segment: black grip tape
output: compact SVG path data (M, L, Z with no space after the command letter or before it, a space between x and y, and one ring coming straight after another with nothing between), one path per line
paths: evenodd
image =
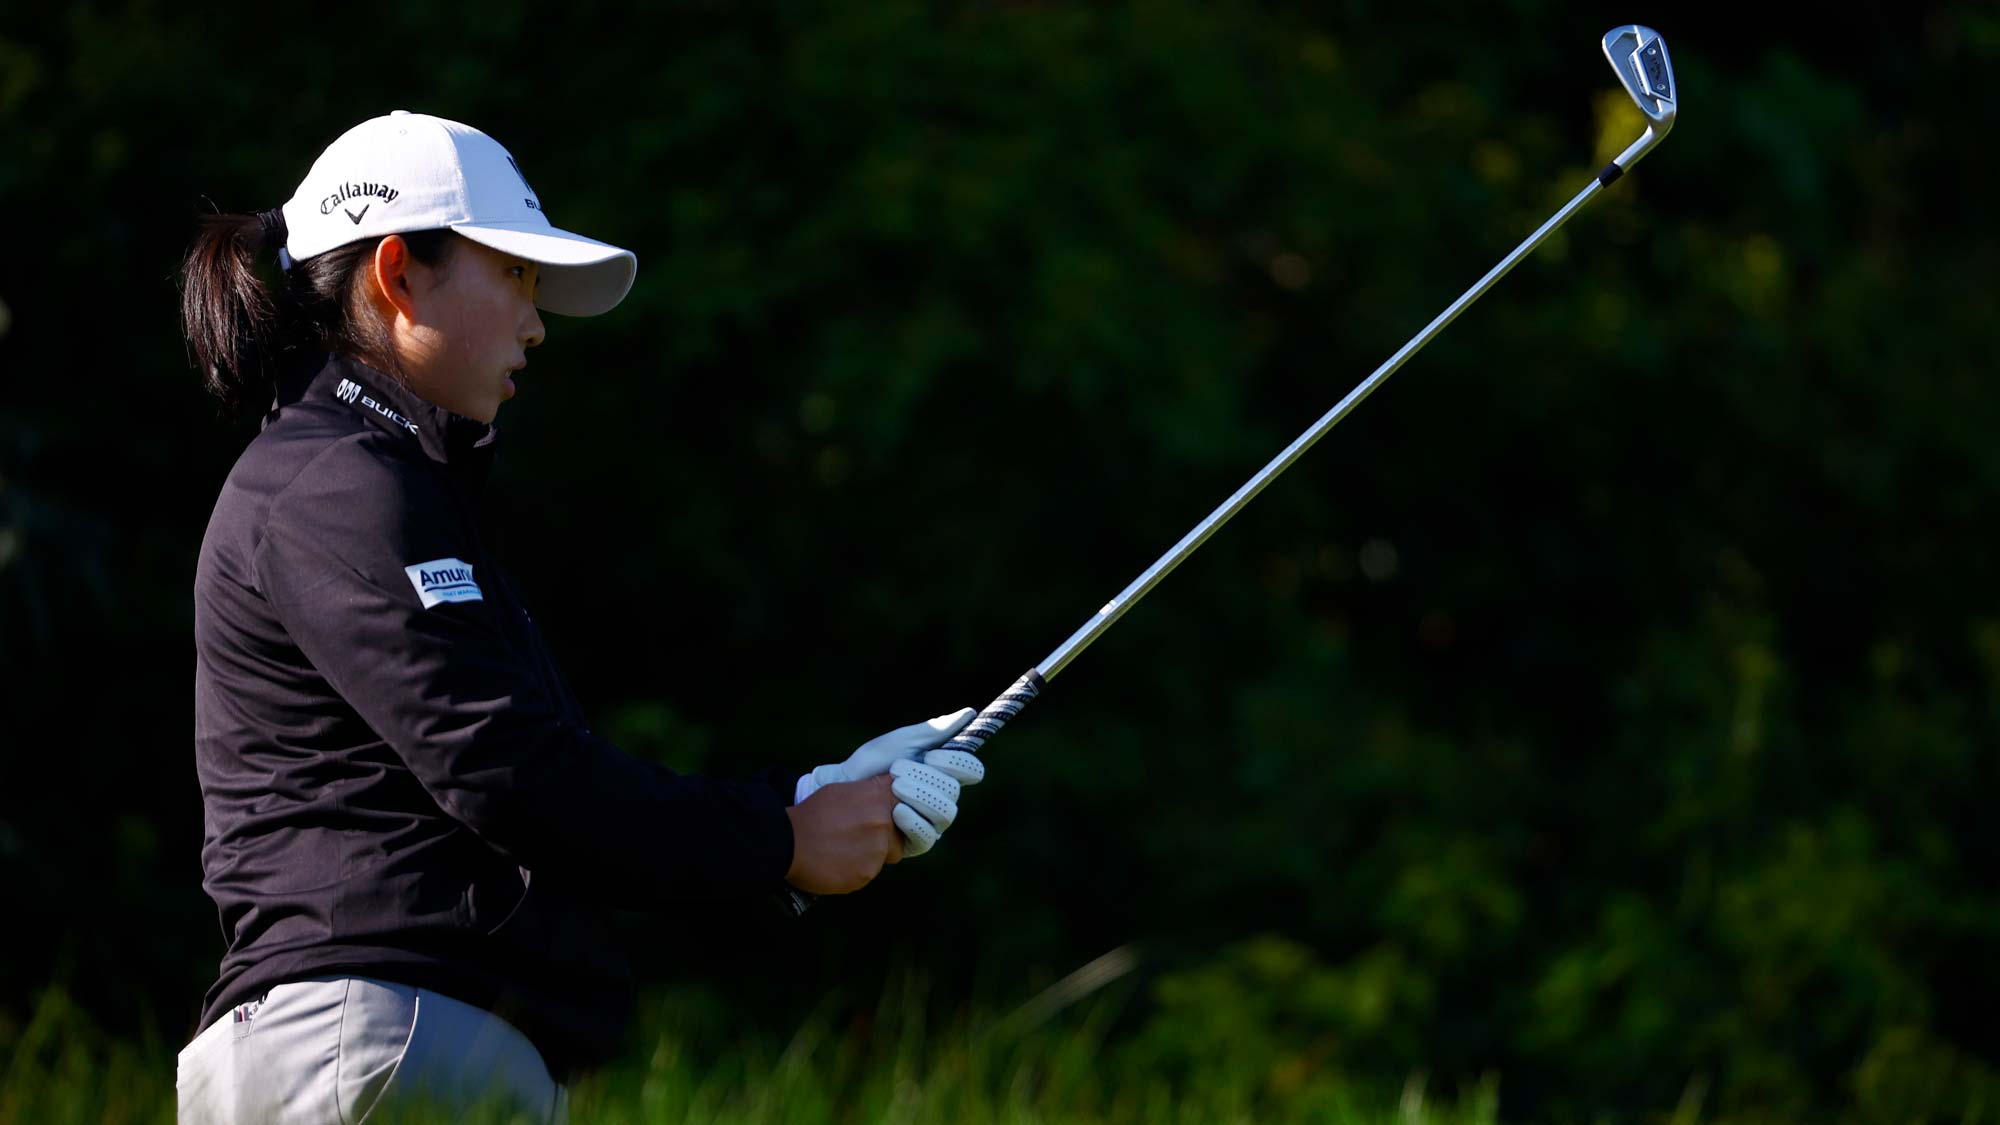
M957 735L940 748L978 753L988 739L1016 716L1028 703L1038 696L1046 683L1037 668L1032 668L983 710Z

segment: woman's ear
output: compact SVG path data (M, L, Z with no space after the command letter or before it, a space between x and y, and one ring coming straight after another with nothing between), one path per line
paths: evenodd
M399 235L392 234L382 238L378 244L369 271L368 286L370 302L387 314L393 311L410 320L416 319L412 287L409 280L409 271L412 261L408 245Z

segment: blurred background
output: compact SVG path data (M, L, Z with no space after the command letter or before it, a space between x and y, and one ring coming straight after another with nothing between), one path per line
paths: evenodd
M257 424L205 399L178 331L176 273L200 212L278 206L325 144L357 121L402 107L475 123L514 151L557 224L635 248L643 268L626 304L599 320L555 319L502 422L492 534L599 727L631 752L694 772L837 760L864 738L999 693L1516 244L1644 128L1597 47L1605 29L1636 18L1666 35L1685 97L1674 135L1487 296L1076 663L990 750L991 772L938 852L788 926L766 904L629 916L624 936L666 1011L713 1012L707 1043L785 1043L803 1018L863 1039L886 988L921 1020L1092 1015L1091 1070L1172 1084L1218 1073L1274 1114L1302 1088L1481 1090L1502 1120L1993 1120L2000 1112L1999 599L1993 589L2000 391L1991 378L1997 242L1986 199L2000 16L1992 5L1847 5L1812 18L1523 0L1502 4L674 4L645 9L499 1L468 14L414 4L377 17L319 5L261 7L231 20L191 5L74 3L0 24L0 602L0 867L9 954L0 960L0 1039L11 1083L44 1073L65 1043L139 1052L170 1075L223 948L200 878L201 807L191 759L191 571L216 491ZM1073 969L1114 950L1115 980L1033 998Z

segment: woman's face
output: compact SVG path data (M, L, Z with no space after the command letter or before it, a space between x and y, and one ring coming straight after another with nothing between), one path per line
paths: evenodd
M546 333L534 301L540 266L460 237L438 271L409 259L388 271L404 275L392 322L392 333L405 374L416 393L437 406L482 422L492 422L501 404L516 393L512 374L526 365L526 349L540 344ZM387 238L377 254L377 278L383 275Z

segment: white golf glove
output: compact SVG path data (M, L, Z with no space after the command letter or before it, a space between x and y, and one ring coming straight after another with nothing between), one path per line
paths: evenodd
M985 774L983 762L974 754L953 750L937 750L971 722L977 713L972 707L892 731L860 745L844 762L819 766L799 779L794 803L801 803L823 785L859 781L888 771L896 778L891 789L900 801L891 814L905 839L904 858L927 853L957 816L957 799L964 785L976 784Z

